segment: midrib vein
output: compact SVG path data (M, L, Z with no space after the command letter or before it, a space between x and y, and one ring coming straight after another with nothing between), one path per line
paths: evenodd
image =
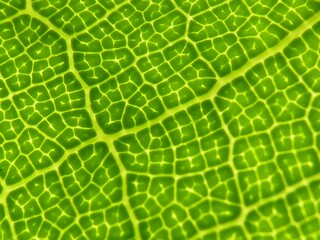
M270 57L283 50L291 41L300 36L307 30L312 26L319 21L319 14L315 14L315 15L307 20L302 24L294 30L290 32L284 39L277 44L256 57L250 60L244 65L240 68L221 78L218 78L216 83L213 88L203 95L196 98L183 104L167 110L164 114L138 126L128 129L124 129L116 133L108 135L110 138L117 139L122 136L129 134L135 133L143 129L151 126L162 121L168 117L173 115L195 104L197 104L209 99L213 99L222 87L229 83L238 77L242 76L249 70L254 66L259 63L263 62Z

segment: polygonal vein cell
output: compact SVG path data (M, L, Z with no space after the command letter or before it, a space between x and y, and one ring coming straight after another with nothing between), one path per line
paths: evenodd
M222 128L216 112L210 101L206 101L200 104L197 104L172 116L167 118L160 123L154 125L150 128L143 129L135 134L124 136L119 139L115 142L115 146L123 163L127 170L138 172L157 174L165 173L170 174L181 174L194 173L200 171L225 163L228 158L228 145L229 141L228 137Z
M66 33L70 35L74 34L85 29L89 26L93 24L105 15L107 9L110 8L108 1L102 1L88 0L79 2L74 0L70 1L59 1L39 0L37 1L32 1L32 6L34 10L43 16L49 19L50 22L55 26L62 29Z
M96 142L98 143L88 145L82 148L77 152L72 154L61 163L58 170L52 170L40 175L36 177L17 189L9 193L6 200L10 217L14 224L15 234L19 239L29 239L36 236L36 237L48 239L56 239L60 238L65 239L81 238L92 239L115 239L121 237L125 239L129 239L133 237L132 223L128 216L127 210L121 202L122 196L122 184L119 169L104 142ZM4 224L4 229L6 234L10 234L10 228Z
M245 222L247 228L253 238L258 239L263 236L273 238L272 231L276 230L276 239L285 239L290 238L295 239L299 239L304 237L312 239L316 239L320 236L318 230L320 226L317 207L319 204L319 197L320 181L314 181L308 186L302 187L284 197L266 204L251 212L248 215Z
M259 2L248 0L241 2L235 0L224 3L220 3L216 8L217 2L213 1L198 1L194 5L187 2L177 1L181 4L183 9L192 15L188 32L188 36L194 41L201 52L203 57L208 60L219 75L224 76L236 69L240 68L246 62L278 43L292 30L299 26L303 22L318 12L319 7L319 3L313 0L305 1L287 1L286 3L274 1L266 2Z
M282 53L278 53L261 63L256 65L242 76L235 79L221 88L214 100L220 111L224 121L230 132L236 139L233 149L233 161L238 173L238 180L245 204L250 205L285 190L289 186L316 174L320 166L320 161L318 152L319 146L315 140L317 135L311 127L316 125L315 117L316 112L313 108L310 112L313 83L309 80L318 76L316 72L309 73L300 72L292 65L292 58L298 54L305 54L306 45L319 50L319 46L311 44L319 38L313 32L319 27L315 25L313 29L303 34L304 43L297 38L285 48ZM302 81L308 76L309 81ZM297 48L302 50L297 52Z
M66 43L58 34L51 30L44 24L36 19L31 17L28 15L23 15L8 21L0 24L0 37L1 41L0 50L0 75L5 84L1 89L4 97L8 95L8 91L12 92L21 91L29 87L33 84L47 81L56 75L65 72L68 68L68 57L66 51Z
M2 20L6 20L12 16L13 16L26 8L26 1L20 0L10 1L12 0L5 0L0 2L0 21Z
M13 98L15 104L21 117L27 124L37 126L43 133L59 142L63 146L67 149L72 148L96 136L96 132L93 128L92 121L87 110L84 109L85 105L84 91L81 84L72 73L67 73L64 75L49 81L44 85L39 85L31 88L24 92L14 95Z
M91 89L91 98L92 108L97 117L98 123L105 133L113 133L140 125L161 115L165 109L176 107L205 93L213 86L216 80L214 75L207 63L199 59L199 55L193 45L187 41L176 37L170 38L171 34L182 35L184 31L175 28L182 24L184 20L182 13L172 11L167 17L157 19L154 24L140 23L141 27L134 32L132 37L126 37L127 31L119 27L129 23L119 25L113 22L124 17L120 14L111 14L107 21L103 21L85 33L73 38L72 45L75 52L74 57L75 66L81 76L88 85L98 85ZM154 47L144 51L139 49L132 42L137 36L151 39L159 40L158 34L168 39L162 44L155 43ZM119 11L125 11L129 15L133 9L128 6L124 6ZM138 38L135 42L141 42ZM134 21L133 25L139 23ZM174 40L174 44L169 43Z
M138 68L132 67L123 72L116 77L109 80L91 89L90 97L91 101L91 106L96 116L97 121L105 133L113 133L140 125L163 114L166 109L176 107L189 101L207 92L213 85L215 81L214 76L212 72L205 63L199 60L191 60L190 66L184 67L181 71L174 74L175 70L169 64L162 54L158 53L152 55L148 58L141 59L138 63ZM183 48L187 48L192 46L180 41L181 46L177 45L167 52L173 56L168 58L174 64L183 66L190 62L183 63L183 59L175 55L176 47L183 51ZM153 66L157 66L158 70L155 70Z
M51 166L61 158L64 152L62 148L54 142L50 140L45 138L39 131L33 128L26 128L20 135L17 141L9 141L5 142L1 148L2 155L1 164L1 176L5 181L6 184L9 185L15 184L22 181L26 178L32 175L35 171L47 168Z
M128 174L127 178L129 202L137 218L142 220L140 227L142 238L148 238L153 236L176 239L187 239L194 235L198 229L208 229L216 225L233 220L240 214L239 199L239 191L234 180L234 174L227 160L229 151L228 146L229 140L220 123L211 101L207 101L197 104L166 119L150 128L143 129L134 135L123 136L114 143L119 155L120 159L127 170L136 173ZM164 209L162 215L159 214L160 209Z

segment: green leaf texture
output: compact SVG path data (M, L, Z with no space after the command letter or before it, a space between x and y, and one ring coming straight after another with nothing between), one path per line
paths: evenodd
M70 239L109 240L149 239L160 240L232 240L320 240L320 2L315 0L56 0L0 0L0 240Z

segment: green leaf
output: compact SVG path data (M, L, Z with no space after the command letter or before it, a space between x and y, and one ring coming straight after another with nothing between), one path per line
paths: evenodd
M320 4L318 0L290 0L286 1L266 0L221 1L213 0L81 0L2 0L0 4L0 240L59 239L178 239L223 239L319 239L320 219Z

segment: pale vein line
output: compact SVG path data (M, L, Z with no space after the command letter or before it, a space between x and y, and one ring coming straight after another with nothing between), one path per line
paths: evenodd
M240 68L221 78L217 81L213 88L203 95L183 104L167 110L165 113L158 117L145 123L130 129L125 129L113 134L111 134L113 139L116 139L122 136L129 134L135 133L145 128L150 127L155 124L162 121L168 117L173 115L184 109L185 109L195 104L201 103L205 100L214 98L220 89L238 77L243 75L255 65L264 61L268 58L283 50L289 43L319 21L319 14L316 14L301 25L293 31L288 34L285 38L276 45L268 49L262 54L250 60L244 65Z
M85 108L89 114L92 121L93 127L97 133L97 137L79 145L76 149L71 149L70 151L66 151L62 158L52 167L47 168L42 172L36 172L40 175L45 172L49 171L62 163L68 155L74 153L81 148L86 144L97 141L102 140L107 144L109 149L111 153L114 157L119 168L122 181L122 193L123 197L122 202L127 210L130 219L133 225L135 237L136 239L140 239L140 232L138 226L138 221L136 217L132 211L130 206L129 201L127 194L126 179L127 174L126 170L119 157L117 152L114 148L112 141L113 139L107 137L97 123L95 116L90 105L90 89L81 77L76 69L73 56L72 43L72 37L62 31L58 28L53 25L50 21L33 10L32 6L29 4L28 10L31 15L49 26L49 28L59 33L63 37L66 42L69 62L69 69L76 77L80 82L85 92L85 101L86 105ZM115 10L122 6L120 4Z

